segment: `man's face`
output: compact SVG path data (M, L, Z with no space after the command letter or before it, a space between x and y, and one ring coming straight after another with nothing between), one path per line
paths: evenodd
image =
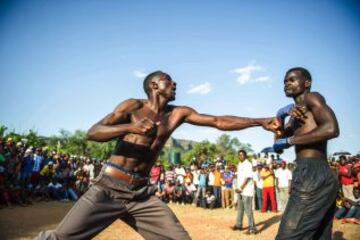
M246 158L245 154L242 152L239 153L239 158L242 163Z
M176 82L172 81L173 80L169 77L165 75L161 75L163 76L155 77L153 81L157 84L158 88L157 89L158 94L163 96L170 101L171 101L175 100L176 92Z
M360 197L360 193L358 188L356 188L353 190L353 194L356 199L358 199Z
M284 82L284 91L286 96L289 97L295 97L301 94L309 87L310 87L310 81L306 79L305 78L301 72L297 70L289 72L285 77Z

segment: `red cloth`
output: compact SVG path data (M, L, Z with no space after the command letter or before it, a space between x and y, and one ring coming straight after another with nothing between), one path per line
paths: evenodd
M340 175L340 183L344 185L353 184L353 180L352 177L343 176L342 174L348 174L351 168L351 166L347 165L341 166L341 164L338 168L338 171Z
M271 207L272 212L276 212L277 210L277 206L275 194L275 188L273 187L266 187L262 189L262 212L266 212L267 211L267 207L268 199L270 199Z
M150 182L153 184L155 184L158 180L160 176L160 170L161 172L160 166L158 166L154 165L151 169L150 174Z

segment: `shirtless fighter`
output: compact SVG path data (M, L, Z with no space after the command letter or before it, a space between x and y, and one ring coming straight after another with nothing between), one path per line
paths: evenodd
M148 100L129 99L119 104L114 111L90 128L87 139L102 142L117 138L117 146L112 156L90 188L76 203L55 230L41 232L37 239L91 239L117 219L123 220L146 239L170 239L183 240L191 238L172 211L160 200L154 194L156 190L155 186L148 184L149 173L161 150L173 131L183 123L188 123L201 126L208 126L223 130L241 130L249 127L260 126L267 130L275 131L280 127L276 118L259 118L255 119L231 116L223 116L219 117L201 114L189 107L168 105L169 102L175 99L176 84L169 75L160 71L149 74L145 79L143 84Z
M293 240L320 239L331 239L332 224L335 208L335 202L339 185L337 178L328 165L327 160L327 141L339 135L339 129L336 117L331 108L327 105L323 96L316 92L310 91L312 81L310 73L305 69L300 67L289 69L285 76L284 83L284 90L287 97L292 97L296 105L289 105L279 110L277 115L283 122L286 115L291 115L289 122L283 128L283 134L274 142L274 150L280 151L293 145L295 145L297 168L294 170L292 183L291 194L280 225L276 239L278 240L289 239Z

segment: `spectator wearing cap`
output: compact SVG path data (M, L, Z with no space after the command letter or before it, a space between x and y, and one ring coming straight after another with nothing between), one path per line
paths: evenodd
M289 196L289 192L290 194L291 190L292 172L285 166L287 166L285 161L281 161L281 167L277 169L275 173L276 181L276 186L277 190L279 193L279 203L280 203L278 207L279 210L284 210L286 206Z
M43 180L48 181L50 180L55 173L56 169L55 171L54 163L53 161L49 161L47 165L44 166L40 172L40 175Z

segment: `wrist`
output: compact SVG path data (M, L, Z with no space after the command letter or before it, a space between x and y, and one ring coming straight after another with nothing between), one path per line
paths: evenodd
M294 139L296 137L292 136L286 139L288 144L292 146L293 145L295 144Z

